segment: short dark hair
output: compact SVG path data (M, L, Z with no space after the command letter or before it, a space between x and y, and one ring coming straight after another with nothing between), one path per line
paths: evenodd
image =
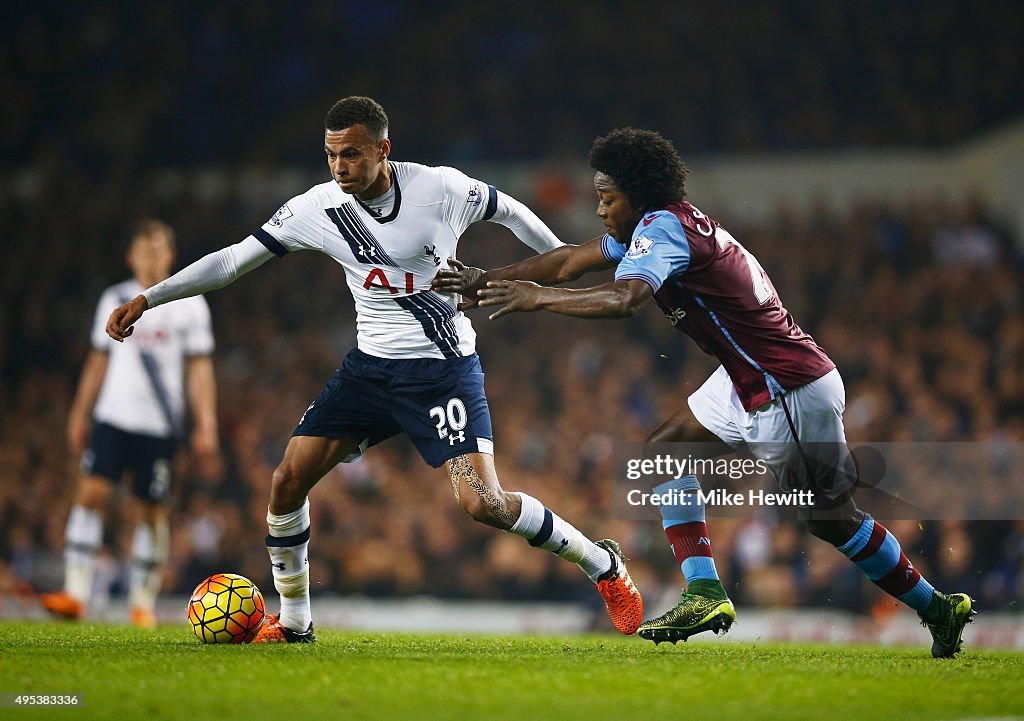
M589 162L594 169L611 177L617 185L636 207L645 211L660 208L683 199L686 195L685 182L688 170L672 143L657 132L632 128L621 128L595 140L590 153Z
M325 131L340 131L359 124L364 125L369 133L379 140L386 138L388 134L388 118L381 105L369 97L361 96L351 96L336 101L327 113L325 120Z
M155 218L142 218L134 223L131 234L128 240L128 245L129 249L140 238L161 235L165 238L171 250L175 250L176 241L175 231L166 223Z

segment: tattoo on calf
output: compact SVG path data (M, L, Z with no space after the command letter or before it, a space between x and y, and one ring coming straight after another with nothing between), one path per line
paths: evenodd
M502 502L487 485L473 467L467 456L459 456L449 461L450 480L457 500L459 497L459 488L462 480L479 495L496 519L511 528L517 520L507 505Z
M455 462L464 457L459 457L450 461L449 464L450 480L453 493L456 501L461 503L460 490L460 476L456 471Z

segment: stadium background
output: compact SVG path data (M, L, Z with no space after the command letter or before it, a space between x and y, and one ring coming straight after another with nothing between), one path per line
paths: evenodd
M27 589L58 584L62 535L75 467L63 442L66 414L88 346L88 328L100 289L126 276L122 251L129 225L143 213L166 219L179 231L179 266L246 235L290 196L325 178L320 146L321 116L337 96L366 93L380 100L391 117L395 159L457 166L511 192L534 208L564 240L577 243L598 233L585 154L594 137L622 124L652 127L671 137L691 166L690 196L759 257L794 314L836 360L847 383L849 437L862 441L1024 441L1024 270L1019 209L1006 199L1020 196L1024 183L985 185L917 172L914 193L882 190L838 198L774 183L758 191L773 202L752 212L745 194L701 188L724 164L773 163L800 156L809 168L824 159L942 154L1017 123L1024 112L1024 6L1010 2L714 3L601 2L515 4L314 1L300 4L114 4L9 6L2 11L0 215L4 253L0 276L0 596L8 613L31 608ZM636 321L591 323L541 315L511 317L493 324L476 315L504 485L537 494L592 535L620 537L633 557L632 573L651 598L680 580L658 525L609 520L610 443L641 439L705 378L713 364L653 309ZM166 592L181 595L211 571L236 570L273 589L262 541L269 476L296 420L354 340L353 313L341 271L325 257L302 255L278 261L208 298L214 314L223 466L203 469L182 457ZM578 571L470 522L453 503L447 481L400 439L378 448L364 462L335 471L313 491L313 595L333 593L380 598L426 595L468 599L596 601ZM717 521L711 526L720 568L736 601L746 607L814 606L885 615L892 606L849 563L791 523ZM936 586L972 593L986 609L1018 611L1024 577L1024 522L1009 520L889 524ZM502 228L476 226L461 245L462 259L487 268L529 252ZM125 575L111 559L104 568L115 595Z

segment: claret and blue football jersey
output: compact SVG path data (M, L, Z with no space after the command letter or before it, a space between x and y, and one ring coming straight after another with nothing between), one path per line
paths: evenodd
M718 358L729 374L745 410L751 411L771 401L779 393L811 383L836 366L782 305L777 292L758 262L724 227L685 200L644 216L638 223L627 247L606 235L601 246L608 262L617 263L616 280L640 280L652 286L655 300L672 324L695 340L704 351Z

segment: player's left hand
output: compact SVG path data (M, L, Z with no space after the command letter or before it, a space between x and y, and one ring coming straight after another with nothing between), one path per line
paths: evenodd
M216 427L204 428L198 426L192 431L191 444L200 473L209 478L216 478L221 476L223 472L223 461L219 449L219 439Z
M505 281L489 281L485 287L478 292L479 306L503 306L489 316L490 321L512 312L532 312L540 309L539 300L546 289L538 284L528 281Z
M206 428L196 426L192 433L191 444L194 452L198 455L212 455L219 453L219 439L216 427Z

